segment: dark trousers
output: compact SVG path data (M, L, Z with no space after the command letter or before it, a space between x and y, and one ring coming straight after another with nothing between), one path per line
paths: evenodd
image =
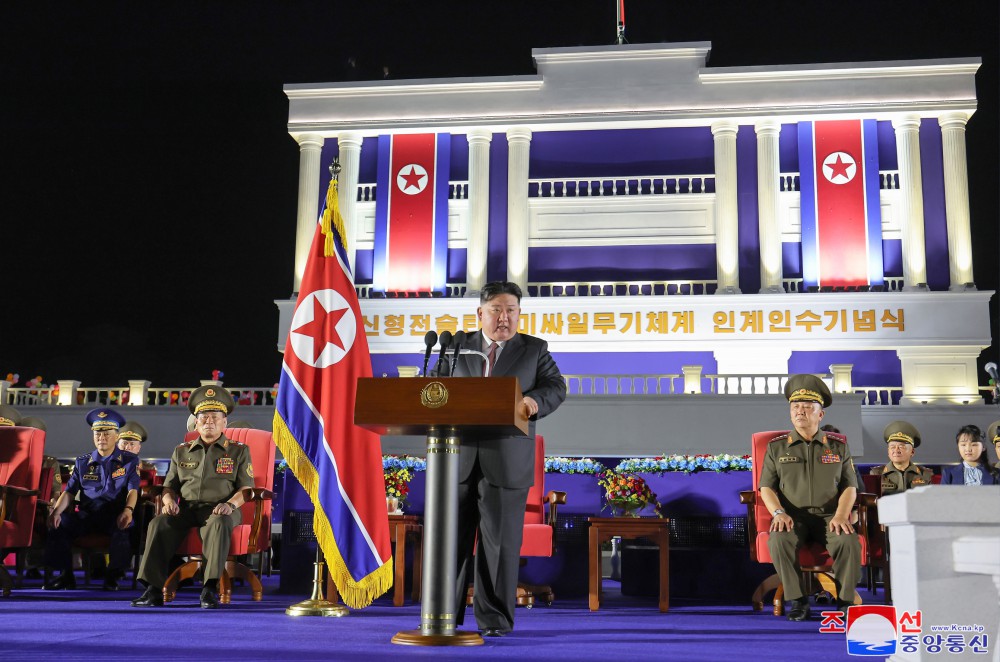
M123 572L128 567L132 551L130 536L131 527L123 530L117 528L116 519L121 512L120 508L113 504L98 511L90 512L68 510L62 514L60 524L57 528L48 532L45 554L45 565L62 572L72 571L72 543L74 539L93 533L110 535L109 557L109 571Z
M859 537L856 533L839 535L829 532L828 525L832 515L795 514L792 532L769 532L768 546L774 566L783 584L785 597L791 601L805 596L798 560L798 549L811 541L825 546L832 558L834 579L839 601L852 602L856 595L856 586L860 578L861 548Z
M148 528L146 546L139 573L139 579L150 586L162 588L167 580L169 561L188 534L190 528L199 528L204 560L203 578L205 582L221 577L229 553L233 528L241 522L241 511L237 508L231 516L215 515L211 513L218 503L208 503L182 503L178 515L159 515L151 521Z
M456 624L461 625L464 621L469 570L474 567L474 613L479 629L496 628L506 632L513 628L525 508L529 488L504 488L490 484L483 475L478 462L468 479L460 483L458 489L459 508L458 517L458 559L456 615Z

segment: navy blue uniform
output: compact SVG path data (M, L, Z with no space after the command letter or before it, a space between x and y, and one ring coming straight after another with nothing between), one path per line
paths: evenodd
M117 448L107 457L103 459L96 450L76 458L73 470L65 491L79 497L76 511L69 509L62 513L59 527L49 532L46 548L46 564L54 569L66 571L71 569L71 544L73 539L91 533L107 534L111 537L109 569L121 571L127 568L131 550L129 529L119 530L115 519L124 511L128 491L139 488L140 478L138 470L139 459L137 455Z

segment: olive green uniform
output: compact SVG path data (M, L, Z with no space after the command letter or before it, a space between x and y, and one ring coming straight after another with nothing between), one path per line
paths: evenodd
M881 476L880 495L888 495L902 492L919 485L931 484L933 473L930 469L923 467L911 462L905 470L900 471L891 463L871 469L870 474Z
M825 545L833 560L834 577L839 600L852 603L860 576L861 546L858 534L835 534L828 531L829 522L835 514L841 492L850 487L857 488L857 477L847 444L819 432L813 440L806 440L793 429L789 434L771 442L765 454L759 486L771 488L778 494L782 507L794 522L792 531L770 531L768 545L773 563L784 587L786 598L794 600L804 597L801 572L798 563L798 550L807 542L814 541Z
M145 551L138 578L150 586L162 587L166 581L168 562L192 527L198 527L203 547L205 581L220 578L228 556L233 528L242 521L240 509L235 509L230 516L211 514L216 505L229 499L241 489L254 486L250 452L248 446L228 440L223 435L215 443L207 445L200 439L184 443L175 448L164 484L180 497L180 512L176 515L158 515L149 524Z

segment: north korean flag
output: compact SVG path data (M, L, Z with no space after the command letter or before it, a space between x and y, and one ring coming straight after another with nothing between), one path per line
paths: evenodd
M450 134L380 135L378 158L379 165L376 204L376 228L374 246L373 284L376 291L392 291L443 292L446 286L448 214L448 177L450 162Z
M799 148L803 277L805 286L853 286L883 284L882 244L876 122L872 120L837 120L839 121L799 122Z

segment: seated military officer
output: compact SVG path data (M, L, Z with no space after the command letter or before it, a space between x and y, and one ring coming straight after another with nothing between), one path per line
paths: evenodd
M65 490L59 497L48 518L49 533L46 543L46 565L62 573L43 587L47 590L71 589L76 587L72 569L71 545L74 538L93 532L106 534L111 537L109 565L105 575L104 590L118 590L117 581L123 576L131 555L129 528L132 524L139 486L138 459L136 455L121 450L116 446L118 430L125 420L118 412L107 408L96 408L87 413L86 420L90 424L96 449L77 458Z
M998 460L994 467L998 470L1000 470L1000 419L990 424L987 433L987 444L993 444Z
M142 444L147 440L148 434L145 428L140 424L134 421L128 421L119 429L118 447L123 450L136 454L137 456L141 455ZM140 458L139 467L140 470L150 470L155 472L155 465Z
M203 572L204 582L200 600L202 608L218 608L217 595L218 581L227 560L233 528L241 521L240 507L244 502L243 488L253 488L253 473L249 448L242 444L230 441L223 435L229 414L235 407L234 399L228 391L218 386L204 386L192 393L189 399L189 409L195 417L199 439L181 444L174 450L162 493L162 513L150 522L139 578L147 587L143 595L131 602L136 607L162 606L168 563L191 528L198 527L201 536L205 563Z
M21 421L22 417L19 411L15 408L9 405L4 404L0 404L0 426L18 426L22 425Z
M801 621L810 618L810 607L798 561L798 549L811 540L824 545L832 557L838 597L838 608L843 609L853 603L860 574L861 546L850 519L857 492L857 476L847 444L833 439L820 430L825 408L832 404L832 396L826 385L816 376L807 374L790 376L784 391L789 402L793 430L785 437L780 437L769 444L763 463L760 479L760 496L772 516L768 546L774 565L783 585L786 597L793 601L788 620Z
M887 445L887 450L890 463L872 468L869 474L881 476L880 495L899 493L919 485L931 484L933 473L930 469L922 467L911 461L921 442L920 433L914 426L904 421L894 421L885 427L883 435Z

